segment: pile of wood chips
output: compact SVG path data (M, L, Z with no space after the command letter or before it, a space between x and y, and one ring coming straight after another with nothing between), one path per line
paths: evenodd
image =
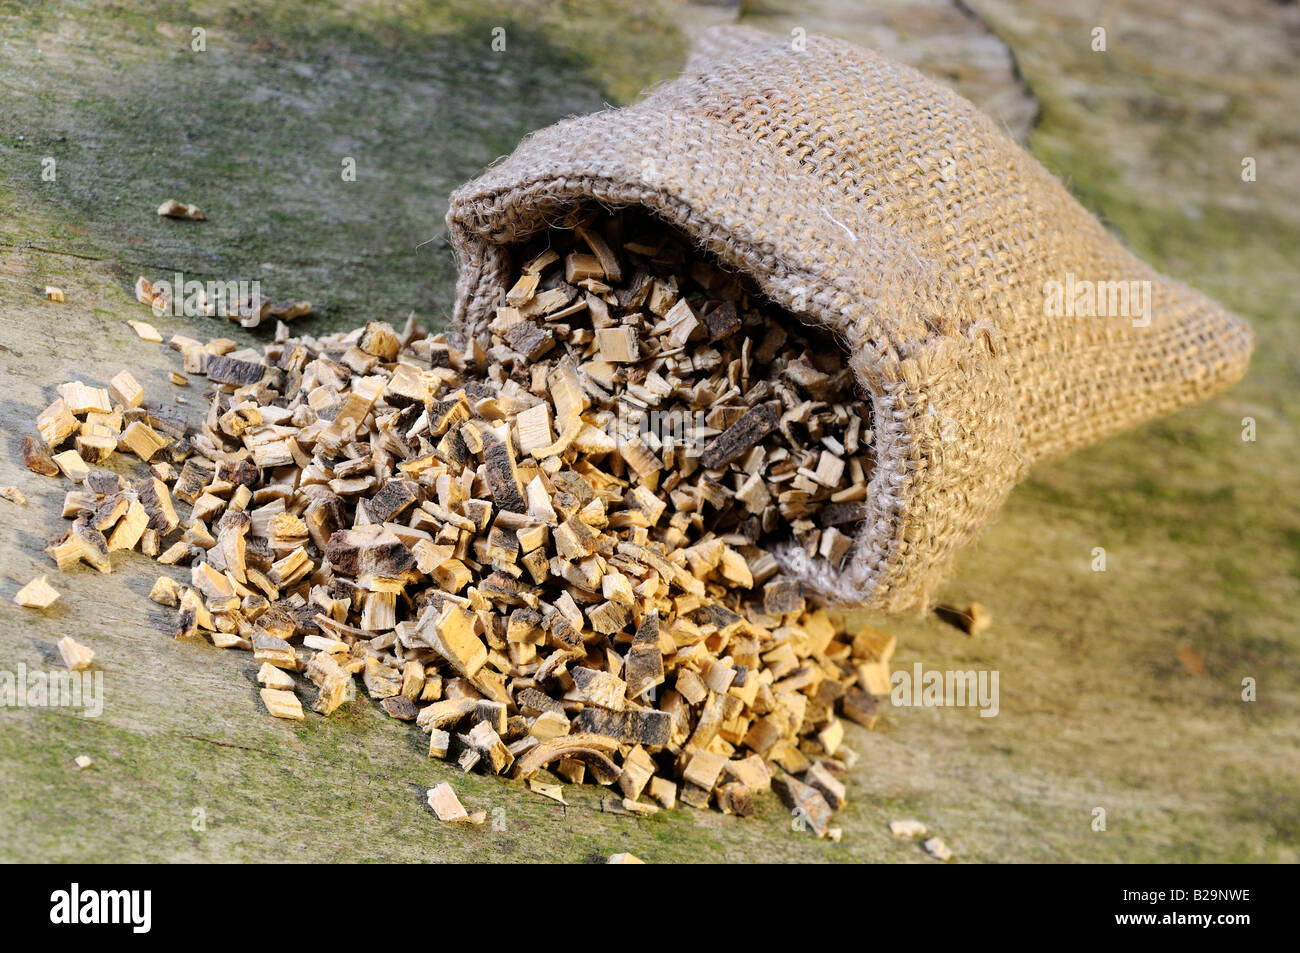
M81 561L108 573L113 550L137 548L163 563L190 566L189 586L162 575L150 598L178 609L175 635L254 652L266 708L277 717L303 719L299 690L314 691L310 708L326 716L356 696L356 678L391 717L413 722L429 736L429 755L555 790L543 773L618 787L610 809L646 814L678 802L750 815L755 795L774 785L818 835L839 836L830 819L846 794L840 776L857 756L843 744L842 715L871 727L888 684L893 638L869 627L847 637L787 579L766 546L788 538L838 565L862 511L871 463L869 414L835 345L759 302L737 277L710 265L656 221L628 214L592 216L574 230L553 230L519 253L519 279L503 293L487 348L454 349L443 336L375 321L347 335L290 338L283 324L263 353L223 340L170 339L187 365L215 385L200 433L144 397L126 371L105 390L72 381L37 421L41 442L29 439L23 453L32 470L74 480L63 510L74 525L48 549L63 570ZM129 451L151 466L132 482L93 466L114 451Z

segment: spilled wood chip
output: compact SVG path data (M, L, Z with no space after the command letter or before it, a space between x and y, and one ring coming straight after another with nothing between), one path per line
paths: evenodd
M94 659L94 652L71 637L66 635L58 641L56 645L65 666L70 670L76 671L86 669Z
M529 789L538 794L556 801L567 806L568 802L564 798L562 785L549 783L540 780L536 778L531 778L528 783Z
M190 204L185 204L169 198L158 207L157 212L158 216L180 219L186 219L199 221L205 220L206 216L197 206Z
M41 575L32 580L20 589L14 596L14 602L21 607L44 609L48 607L59 598L59 593L50 586L45 575Z
M902 839L912 839L924 836L927 832L926 826L917 820L907 819L891 821L890 826L891 833L896 837Z
M162 343L163 339L161 335L153 325L146 322L135 320L131 320L127 322L142 340L153 343Z
M259 693L268 712L278 718L293 720L303 720L305 716L300 702L296 695L290 690L283 690L271 688L262 688Z
M445 822L458 822L480 825L486 822L486 811L467 812L449 783L443 782L427 791L427 803L439 819Z
M936 837L925 840L922 845L925 851L940 861L946 861L952 858L952 852L946 845L942 839Z

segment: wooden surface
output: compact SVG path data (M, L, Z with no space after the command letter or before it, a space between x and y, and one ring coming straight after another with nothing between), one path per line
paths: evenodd
M924 44L928 23L889 7L901 53L962 83L965 62L989 62L991 29L1009 43L1042 110L1031 147L1148 259L1214 294L1257 324L1261 348L1247 381L1230 395L1038 471L1021 487L942 595L956 604L975 598L992 608L994 628L974 642L935 618L871 619L900 637L897 666L1000 671L1000 715L982 720L973 709L890 709L872 734L850 725L847 742L863 756L850 778L842 844L823 843L791 828L789 813L770 796L747 821L686 809L646 820L601 813L602 789L565 787L570 807L424 757L423 735L364 701L296 726L264 715L250 656L168 638L169 613L145 599L160 568L140 555L115 556L115 574L57 573L42 546L66 525L57 514L66 483L23 470L18 445L62 380L102 383L125 366L156 400L183 394L198 412L201 381L182 391L165 382L175 356L137 339L125 320L149 316L129 293L135 275L261 279L268 294L310 298L320 310L308 328L349 328L372 318L439 322L449 308L454 266L441 234L446 194L535 127L627 97L680 66L699 10L636 4L538 5L510 17L489 3L411 4L397 17L379 3L209 6L157 5L147 13L99 2L0 3L0 483L20 486L27 508L0 501L0 670L56 668L55 640L67 633L94 648L106 695L100 718L60 709L0 709L0 860L598 860L628 850L649 861L933 861L887 832L890 819L919 818L964 860L1291 860L1300 846L1297 671L1300 532L1295 264L1300 238L1291 8L1170 4L1168 18L1107 13L1112 49L1101 59L1089 49L1090 16L1063 19L1048 3L977 2L969 45L944 26L942 50ZM424 790L444 780L496 822L477 829L442 826L424 804ZM64 595L45 613L14 607L12 593L42 571ZM208 223L160 221L153 210L167 196L204 207ZM203 320L160 319L161 331L265 339ZM861 20L822 3L815 28L860 38ZM1024 89L980 89L996 66L964 90L981 102L1023 103ZM789 11L746 5L743 15L773 29L790 29ZM1257 154L1259 182L1240 182L1240 158ZM1242 678L1258 679L1258 701L1240 701ZM207 52L188 49L194 26L206 27ZM1095 546L1107 548L1107 572L1090 571ZM1257 420L1258 440L1241 441L1242 417ZM490 51L495 26L506 27L507 51ZM47 283L66 290L62 306L40 296ZM345 156L358 160L355 183L339 176ZM41 181L44 158L56 159L56 181ZM1107 831L1091 829L1096 807L1107 810Z

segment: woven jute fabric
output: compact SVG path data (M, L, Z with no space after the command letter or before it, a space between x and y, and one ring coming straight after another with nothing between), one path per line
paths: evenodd
M911 69L834 39L810 35L799 50L788 39L731 32L710 35L679 79L655 89L635 105L571 119L531 135L507 158L452 194L447 222L461 264L453 324L461 335L483 336L510 275L515 245L549 225L569 223L583 205L642 206L678 227L723 264L751 276L761 290L795 319L829 329L841 345L873 410L874 470L854 549L840 571L790 545L775 549L784 569L827 602L863 604L890 611L924 606L962 548L973 541L1029 466L1220 392L1243 375L1254 342L1249 325L1187 286L1160 275L1124 248L1039 164L969 102ZM1099 308L1088 307L1089 288L1098 289ZM1050 288L1065 291L1053 306ZM1119 291L1133 291L1126 308Z

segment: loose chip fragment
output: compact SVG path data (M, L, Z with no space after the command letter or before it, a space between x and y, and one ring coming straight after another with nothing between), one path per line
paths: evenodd
M470 816L461 803L450 783L444 782L427 791L427 803L439 819L445 822L467 820Z
M952 853L941 838L934 837L923 842L922 846L930 855L941 861L946 861L952 858Z
M70 670L76 671L83 670L90 665L94 657L94 651L69 636L64 636L56 644L64 665Z
M890 832L896 837L902 839L912 839L924 836L927 832L926 826L919 821L909 819L890 821Z
M959 613L967 634L973 637L977 636L988 629L992 624L992 615L984 606L978 603L972 603Z
M257 680L263 687L274 690L292 692L295 683L289 675L267 662L263 663L257 674Z
M773 786L794 814L796 821L812 829L820 838L827 835L832 811L822 794L814 788L792 777L786 776L773 780Z
M60 469L43 447L34 439L29 436L24 438L22 446L22 455L25 466L33 472L47 476L55 476L59 474Z
M169 198L158 207L157 212L158 216L180 219L186 219L200 221L205 220L206 216L197 206L190 204L185 204Z
M146 322L134 320L130 320L128 323L142 340L153 343L162 343L163 339L161 335L154 326Z
M268 712L278 718L293 720L302 720L305 718L300 701L292 691L269 688L262 688L259 693Z
M40 575L18 590L14 597L14 602L21 607L44 609L53 604L59 597L59 593L48 583L46 575Z

